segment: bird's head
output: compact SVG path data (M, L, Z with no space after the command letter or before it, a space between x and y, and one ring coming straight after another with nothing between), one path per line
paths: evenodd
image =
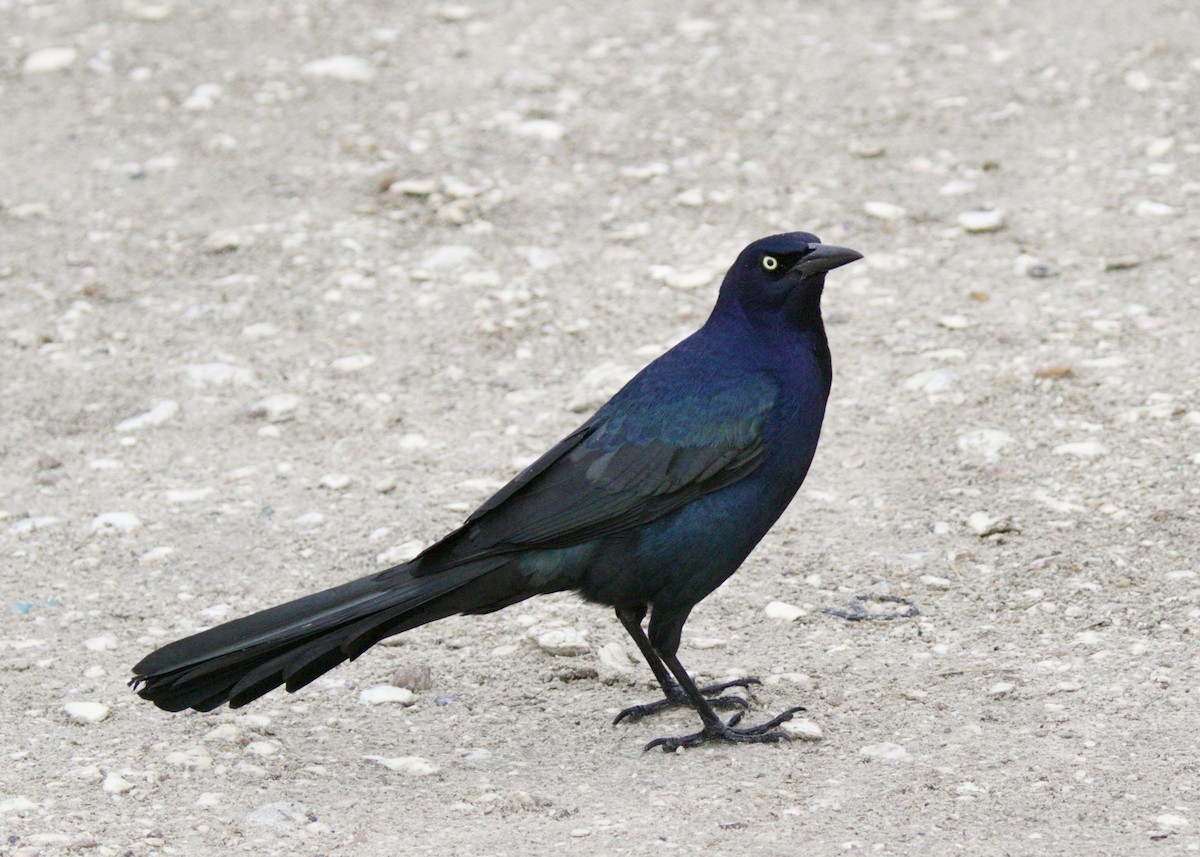
M723 281L718 306L730 301L736 302L746 316L752 320L781 318L792 325L803 326L820 322L820 300L826 272L862 258L862 254L850 249L824 244L812 233L794 232L770 236L754 242L743 250Z

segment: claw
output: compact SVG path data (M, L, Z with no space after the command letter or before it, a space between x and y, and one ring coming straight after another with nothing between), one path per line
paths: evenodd
M750 704L747 699L736 696L715 696L723 691L733 687L740 687L746 689L752 699L751 685L762 684L759 679L752 677L745 677L703 687L699 689L713 708L720 710L748 709ZM651 703L641 704L628 707L619 712L613 722L613 726L624 720L634 722L644 717L677 707L691 707L691 702L683 690L676 685L665 698Z
M794 714L805 709L799 706L787 710L768 721L759 725L743 728L736 728L743 716L743 712L738 712L726 723L718 723L690 735L654 739L644 747L644 752L656 747L661 747L664 752L672 752L682 747L693 748L709 741L724 741L734 743L772 743L784 740L791 740L792 735L772 729L793 718Z

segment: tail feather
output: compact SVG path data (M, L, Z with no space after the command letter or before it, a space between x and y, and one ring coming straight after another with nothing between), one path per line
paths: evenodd
M353 660L382 638L458 613L486 610L491 603L518 601L535 593L526 589L524 578L501 559L493 559L415 575L415 564L400 566L229 622L164 646L135 665L132 683L141 697L170 712L189 708L207 712L226 702L237 708L281 685L294 692L346 660Z

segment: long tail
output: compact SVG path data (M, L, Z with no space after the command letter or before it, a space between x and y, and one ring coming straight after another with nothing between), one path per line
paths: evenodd
M522 600L533 593L512 563L493 559L438 570L432 574L418 572L418 562L402 565L244 617L168 644L134 665L131 683L141 697L168 711L194 710L209 711L226 702L236 709L283 684L292 693L344 661L354 659L383 638L454 614L484 612Z

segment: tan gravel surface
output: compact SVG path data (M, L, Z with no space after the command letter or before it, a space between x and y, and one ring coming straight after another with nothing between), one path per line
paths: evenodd
M1200 8L1190 0L957 0L645 4L0 0L0 855L314 855L769 854L1175 854L1200 850L1200 647ZM610 612L560 596L418 629L293 696L277 692L242 710L167 716L126 689L129 666L157 645L205 626L373 571L436 539L644 364L704 320L722 271L752 238L803 228L868 257L831 277L824 301L837 374L823 444L804 490L741 572L693 613L680 656L700 677L763 676L752 720L803 703L807 741L642 754L646 740L694 727L686 712L613 728L617 709L655 696L650 676ZM892 622L851 622L824 612L865 593L907 596L921 615Z

